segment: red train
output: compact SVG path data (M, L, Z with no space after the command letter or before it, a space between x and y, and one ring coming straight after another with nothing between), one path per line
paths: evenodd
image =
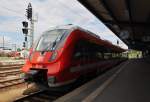
M33 82L39 84L46 85L50 87L56 87L66 85L73 82L79 78L81 77L88 76L88 75L103 71L122 61L121 59L112 58L112 52L115 53L120 53L125 51L125 50L119 47L112 45L110 42L100 39L100 37L90 32L79 27L78 27L71 25L66 25L68 26L59 27L55 28L55 29L44 32L43 34L33 48L31 49L29 57L26 62L27 63L23 66L22 70L25 74L24 77L26 81Z

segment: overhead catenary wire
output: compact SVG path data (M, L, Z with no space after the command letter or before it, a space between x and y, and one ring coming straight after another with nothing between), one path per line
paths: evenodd
M0 8L2 8L10 12L13 12L19 14L19 16L25 16L23 15L22 14L22 13L12 9L5 7L1 5L0 4Z

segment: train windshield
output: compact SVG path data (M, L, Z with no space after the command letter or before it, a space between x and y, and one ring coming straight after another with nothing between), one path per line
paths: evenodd
M39 40L38 45L37 43L36 50L39 51L44 51L55 50L56 48L56 47L61 40L65 34L66 30L64 29L56 29L58 30L53 30L45 32L41 37Z

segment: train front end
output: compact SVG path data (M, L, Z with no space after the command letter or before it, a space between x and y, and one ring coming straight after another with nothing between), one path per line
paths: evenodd
M67 30L63 29L54 29L56 30L51 30L44 33L40 38L33 48L30 52L29 57L26 61L26 63L23 67L22 70L24 73L23 77L26 82L31 83L35 83L39 85L42 85L48 87L53 87L57 85L56 83L60 81L59 78L58 80L60 68L65 67L61 65L61 55L63 51L63 47L67 34Z

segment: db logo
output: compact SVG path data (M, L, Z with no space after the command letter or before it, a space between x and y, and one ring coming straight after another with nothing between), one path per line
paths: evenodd
M38 62L41 62L45 59L44 58L43 56L39 56L37 59Z

